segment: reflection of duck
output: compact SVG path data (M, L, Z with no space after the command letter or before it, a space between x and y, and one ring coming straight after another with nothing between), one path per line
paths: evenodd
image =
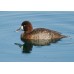
M21 44L17 43L14 44L18 46L22 49L22 53L30 53L32 49L33 45L28 43Z
M21 35L21 39L26 40L24 39L32 40L30 39L36 40L40 40L41 39L46 40L59 39L66 37L67 36L62 35L58 32L44 28L39 28L33 29L32 25L29 21L25 21L20 25L22 26L18 29L17 30L17 31L21 29L25 32Z
M24 21L19 29L17 29L17 31L21 29L25 32L23 34L22 32L21 39L24 43L23 45L16 43L16 45L20 46L18 47L23 47L23 53L30 53L31 49L32 51L33 46L41 46L50 45L52 43L56 43L57 42L62 38L67 37L63 35L62 35L59 33L55 31L43 28L41 28L33 29L33 28L30 22L28 21Z
M15 43L15 45L17 45L21 48L22 48L23 51L21 52L26 53L30 53L32 50L33 46L46 46L52 44L50 43L55 43L59 41L61 39L56 39L58 40L52 40L54 41L50 40L52 41L46 40L24 40L24 44Z

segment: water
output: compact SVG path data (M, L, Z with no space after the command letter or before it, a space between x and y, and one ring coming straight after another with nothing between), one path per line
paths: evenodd
M14 11L9 12L5 11L0 11L0 61L3 62L74 62L74 12L37 12L39 11L35 12L25 12L21 11L23 12L17 11L18 12ZM17 45L14 44L17 43L21 45L23 45L23 43L20 39L20 36L22 32L20 32L16 33L15 31L20 25L24 20L28 20L32 23L34 28L38 28L38 27L40 28L41 27L50 29L55 30L62 33L63 34L69 37L67 38L65 38L61 40L56 43L52 43L51 45L47 46L33 46L33 47L30 53L23 53L22 46L21 48Z

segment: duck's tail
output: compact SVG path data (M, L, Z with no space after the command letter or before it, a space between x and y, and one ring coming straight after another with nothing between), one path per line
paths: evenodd
M61 38L66 38L70 36L61 35Z

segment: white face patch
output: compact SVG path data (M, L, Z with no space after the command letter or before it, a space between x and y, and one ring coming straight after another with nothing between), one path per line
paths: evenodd
M22 31L23 29L24 31L23 26L20 27Z

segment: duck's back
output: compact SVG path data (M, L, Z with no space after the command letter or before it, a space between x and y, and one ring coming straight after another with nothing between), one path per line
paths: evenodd
M37 28L35 29L28 35L32 36L29 38L34 39L54 39L58 38L59 39L63 37L63 35L62 35L58 32L51 30L43 28Z

